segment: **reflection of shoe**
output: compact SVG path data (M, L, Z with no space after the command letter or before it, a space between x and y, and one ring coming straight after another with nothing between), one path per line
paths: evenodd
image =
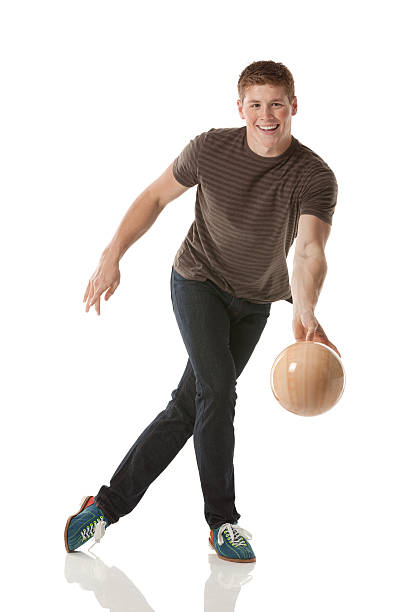
M67 552L72 552L93 537L95 538L95 542L99 542L105 533L105 529L109 524L107 519L99 508L95 505L93 496L87 496L82 499L79 511L75 514L70 516L67 521L64 534L65 546Z
M211 578L213 584L221 587L225 590L231 590L242 586L251 581L253 577L251 573L254 569L256 565L255 563L249 564L226 564L214 554L208 554L208 561L210 566L211 574L209 581ZM71 558L73 555L69 555Z
M252 535L247 531L236 523L225 523L217 528L210 530L210 534L209 543L215 550L219 558L229 561L243 563L255 562L256 558L253 550L247 539L251 539Z
M70 554L66 555L64 572L66 580L70 583L79 583L84 590L91 590L96 593L107 581L109 574L109 569L101 559L77 550L76 554Z
M100 605L103 609L121 612L137 611L142 612L154 612L140 591L134 584L122 571L115 567L109 567L100 559L77 550L74 554L67 554L65 561L65 578L70 583L78 583L81 588L87 591L92 591Z

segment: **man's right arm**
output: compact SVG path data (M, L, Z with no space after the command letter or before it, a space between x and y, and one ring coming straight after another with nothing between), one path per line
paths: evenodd
M157 179L138 196L125 215L111 241L102 253L98 267L89 281L83 300L86 304L86 313L94 303L97 314L100 315L100 297L106 290L105 301L113 294L120 282L119 262L128 248L142 236L153 224L167 204L181 195L189 188L176 181L172 173L173 162L158 179Z
M173 162L164 172L161 176L157 179L138 196L125 215L112 240L106 249L118 262L130 246L140 238L151 227L167 204L181 195L189 188L181 184L174 178L172 170Z

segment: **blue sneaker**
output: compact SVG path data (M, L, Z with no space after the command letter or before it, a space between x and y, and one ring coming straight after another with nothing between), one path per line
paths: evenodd
M100 541L105 532L105 528L110 524L102 511L95 505L93 496L87 496L82 499L79 511L75 514L70 516L67 521L64 534L65 546L67 552L72 552L81 546L93 537L95 538L95 543Z
M256 558L253 550L247 539L251 539L252 535L247 531L236 523L225 523L217 528L210 530L210 534L209 543L216 553L219 558L228 561L244 563L255 562Z

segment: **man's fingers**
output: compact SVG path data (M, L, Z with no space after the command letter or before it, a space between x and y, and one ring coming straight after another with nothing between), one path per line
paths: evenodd
M341 359L341 355L339 351L335 345L331 344L331 348L333 348L333 349L339 356Z
M114 293L119 285L119 282L115 282L112 286L111 285L105 295L105 300L109 299Z
M322 343L327 345L328 346L337 353L340 358L341 358L341 355L336 346L327 339L327 337L323 338L322 339Z
M91 279L88 284L88 286L84 296L84 301L87 301L86 306L86 312L89 312L89 309L95 304L95 309L98 315L100 315L100 306L101 298L102 294L106 291L105 300L109 299L109 298L115 291L119 284L119 282L113 282L111 286L107 285L106 281L100 282L97 280L95 281Z
M87 302L86 307L86 312L88 312L95 294L95 288L92 279L91 279L88 284L86 295Z
M90 287L90 283L89 281L84 295L83 301L84 303L87 299Z
M86 305L86 312L88 312L91 306L94 304L96 299L97 299L97 295L95 294L88 296L88 301Z
M109 288L106 293L104 297L106 301L107 300L108 300L110 296L114 293L114 287L109 287Z
M92 290L88 292L86 307L86 312L88 312L90 307L93 296Z
M95 305L95 309L98 315L100 315L100 298L102 294L105 290L105 288L101 287L99 287L93 294L92 296L89 296L88 301L86 308L86 312L88 312L90 307L94 305Z
M313 328L309 328L306 337L306 341L313 341L315 333L315 329Z
M104 289L103 289L98 285L94 285L92 294L89 299L89 305L92 306L100 296Z

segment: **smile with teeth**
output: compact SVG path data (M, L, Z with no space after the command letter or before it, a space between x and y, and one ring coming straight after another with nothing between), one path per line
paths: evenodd
M279 125L280 124L272 124L274 125L266 126L262 126L258 125L257 127L264 132L272 132L277 130Z

